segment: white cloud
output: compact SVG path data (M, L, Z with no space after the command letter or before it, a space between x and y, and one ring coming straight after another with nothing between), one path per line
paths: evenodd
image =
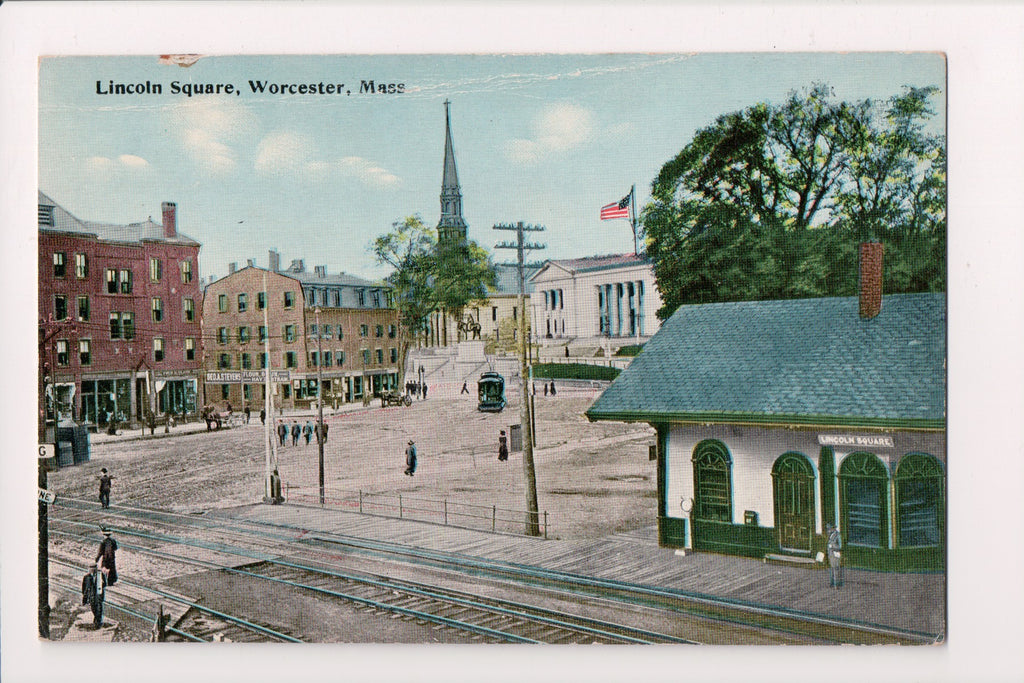
M519 138L510 140L506 145L506 154L511 160L523 163L535 163L548 155L562 153L585 144L593 135L595 127L593 112L575 104L563 103L548 106L538 114L531 125L533 136L528 139Z
M118 161L124 165L133 168L142 168L149 165L148 161L140 157L133 155L125 154L118 157Z
M239 154L234 146L250 135L257 126L258 120L246 107L227 100L189 100L170 109L170 129L179 136L186 152L200 168L213 175L228 174L237 167Z
M265 174L300 174L310 181L326 180L335 175L354 178L368 185L376 187L389 187L398 184L400 180L396 175L372 161L358 156L349 156L334 160L317 159L315 145L311 138L304 135L288 131L280 131L268 135L259 143L255 165L257 172Z
M138 170L143 169L149 166L149 161L135 155L123 154L114 159L101 156L92 156L85 160L85 169L88 174L96 174L100 173L111 174L121 171L128 170Z

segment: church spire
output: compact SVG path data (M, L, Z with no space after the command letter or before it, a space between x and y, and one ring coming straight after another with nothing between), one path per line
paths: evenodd
M445 149L442 188L440 197L441 209L441 216L437 227L439 243L460 241L465 243L468 227L462 215L462 197L458 179L451 133L449 106L449 101L445 100L446 129L445 136Z

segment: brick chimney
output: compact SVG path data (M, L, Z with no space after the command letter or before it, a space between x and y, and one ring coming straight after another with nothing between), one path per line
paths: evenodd
M253 267L255 266L254 259L250 259L252 258L248 259L247 260L247 267Z
M280 268L280 254L275 250L269 250L268 261L268 267L269 271L274 272L278 272Z
M172 202L162 202L162 219L164 238L175 238L177 234L176 231L176 204Z
M869 242L860 244L859 257L859 307L860 317L864 319L870 319L875 317L880 313L882 304L883 264L883 245L878 242Z
M233 262L229 263L229 275L234 274L237 270L237 262Z

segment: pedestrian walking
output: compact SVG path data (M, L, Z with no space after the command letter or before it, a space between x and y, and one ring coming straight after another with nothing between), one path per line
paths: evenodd
M265 408L264 408L260 410L260 414L261 424L265 425L266 416L266 412Z
M549 387L547 382L543 383L544 387L544 397L548 396L549 392Z
M293 446L297 446L301 430L296 420L293 420L291 428L292 444Z
M244 409L245 422L247 425L250 421L251 409L247 404Z
M313 425L308 419L302 429L302 433L304 437L307 447L310 443L313 433Z
M116 540L111 537L111 531L105 527L101 527L101 531L104 537L100 544L98 552L95 559L97 568L105 575L106 581L106 585L114 585L117 581L116 558L116 551L118 547Z
M553 397L557 394L555 384L553 380L552 379L550 386L550 392Z
M405 453L406 457L406 468L404 472L406 475L413 476L417 465L417 451L413 440L409 440Z
M285 446L288 432L288 428L282 421L278 426L277 430L280 441L280 446Z
M499 440L498 459L500 461L508 461L508 450L507 439L505 430L500 430Z
M329 426L326 422L324 422L317 426L320 432L321 443L326 443Z
M110 501L111 485L112 479L116 477L109 475L106 468L101 468L101 474L99 478L99 498L102 508L109 508Z
M828 529L827 554L828 556L830 576L830 587L834 587L838 590L842 585L841 548L841 535L837 528L829 524Z
M428 387L425 382L422 387L422 397L425 401L427 398Z
M94 626L97 630L102 626L103 620L103 606L105 595L106 579L102 572L94 565L87 574L83 577L82 588L82 605L89 605L94 617Z
M462 394L468 394L469 392L468 388L467 383L465 380L462 386L461 393Z

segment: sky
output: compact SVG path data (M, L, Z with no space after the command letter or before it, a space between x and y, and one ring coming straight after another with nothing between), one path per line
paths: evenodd
M492 225L520 221L547 228L535 237L548 248L530 255L535 261L632 252L633 236L627 220L600 221L600 207L625 196L635 184L639 207L649 199L650 184L662 166L719 115L761 102L782 102L790 92L827 82L839 100L886 99L908 86L937 86L935 131L945 132L945 59L937 53L819 53L593 54L564 55L205 56L189 67L161 63L157 56L43 58L39 70L39 189L80 219L121 224L159 217L161 201L177 202L178 230L200 242L200 277L226 276L229 262L267 264L267 250L278 249L285 265L295 259L373 279L388 274L368 250L372 239L408 215L419 214L430 227L439 221L446 99L450 102L452 131L469 237L489 250L505 238ZM279 84L343 84L346 95L253 93L250 81ZM181 86L232 85L233 94L191 94L171 92L174 81ZM161 84L161 94L110 94L112 84ZM401 93L359 93L362 81L402 85ZM496 262L511 261L515 252L492 251Z

